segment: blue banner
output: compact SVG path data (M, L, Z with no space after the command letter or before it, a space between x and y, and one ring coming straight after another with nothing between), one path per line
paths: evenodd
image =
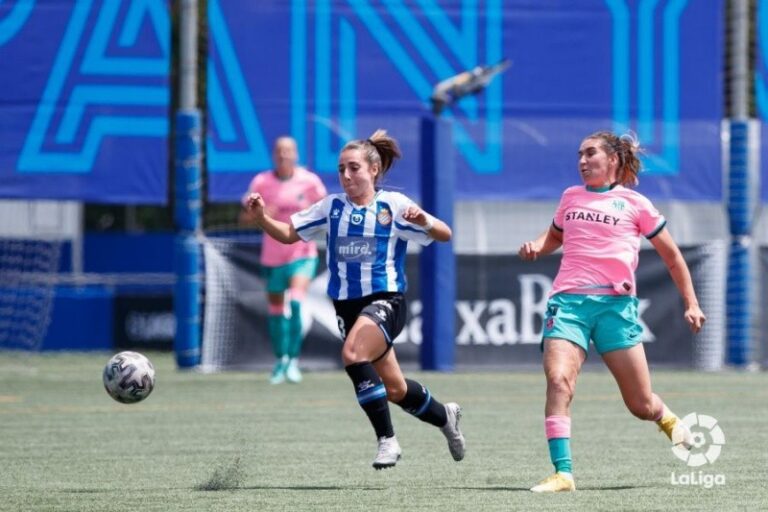
M600 0L471 0L344 0L208 0L209 58L207 78L207 162L209 198L215 201L237 201L254 173L270 167L270 146L275 137L288 133L297 139L304 163L321 173L330 190L339 190L335 170L338 150L349 138L364 137L383 126L402 142L404 157L390 176L388 186L419 191L419 126L422 117L431 115L429 99L434 83L468 69L510 58L512 66L479 95L465 98L442 114L456 119L453 137L460 186L456 198L556 199L564 187L577 182L576 150L582 137L597 130L636 131L647 150L640 190L655 199L722 200L721 146L724 2ZM168 195L169 18L166 0L80 0L76 1L6 0L0 4L0 197L73 199L120 203L166 203Z
M768 203L768 174L764 170L768 164L768 2L758 2L757 37L757 44L754 85L758 113L758 117L761 121L760 157L761 163L761 181L760 186L761 192L760 196L763 203Z
M721 139L724 2L613 0L454 0L392 1L370 0L209 0L208 145L209 198L215 201L238 201L254 172L270 168L270 146L275 137L289 133L297 139L304 163L320 173L331 190L339 190L336 174L337 153L345 141L369 135L377 128L385 128L401 142L405 156L388 178L390 187L401 187L411 193L419 190L419 121L431 115L429 97L436 82L477 66L511 59L511 69L494 79L482 94L465 98L442 114L456 119L453 136L457 167L457 198L557 199L564 188L578 182L576 152L583 137L597 130L635 131L647 150L639 190L655 199L719 201L722 197Z
M88 0L66 1L6 0L0 4L0 74L3 84L0 90L0 197L69 199L108 203L166 203L168 195L168 146L170 21L167 1L153 0Z

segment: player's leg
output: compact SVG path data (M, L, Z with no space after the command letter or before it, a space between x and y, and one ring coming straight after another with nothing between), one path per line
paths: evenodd
M289 278L289 288L288 292L290 309L289 328L289 339L287 352L289 360L286 370L286 377L289 382L297 383L301 381L302 377L299 367L298 360L304 340L302 321L302 306L312 279L315 275L318 263L318 258L306 258L291 263L291 274Z
M285 371L287 367L289 359L287 354L288 334L288 320L285 315L284 293L267 293L268 307L268 316L267 320L269 337L276 360L270 379L270 383L274 384L278 384L285 381Z
M570 445L571 429L571 413L570 406L573 399L578 375L586 356L585 349L571 341L555 338L545 338L544 343L544 354L543 359L546 382L545 429L551 461L555 469L555 473L532 488L532 492L558 492L576 490L572 474L572 458Z
M638 301L636 297L622 297L605 298L594 333L595 346L617 382L625 404L632 414L643 420L655 421L663 432L676 444L680 444L686 448L691 448L692 436L689 429L664 404L660 397L652 392L651 380L643 345L639 342L642 329L638 319Z
M288 286L285 266L277 266L275 267L264 267L263 275L266 280L266 285L268 305L268 316L267 320L269 337L276 360L270 379L270 383L275 384L285 382L285 373L288 363L288 357L289 329L288 320L285 314L285 291Z
M465 448L465 439L459 428L459 421L461 417L461 408L455 403L443 404L437 400L425 386L415 380L404 377L396 358L394 350L390 350L380 359L373 364L384 382L389 400L397 404L410 414L423 421L439 428L448 441L449 450L454 460L459 461L464 458Z
M577 378L587 354L592 327L591 320L590 301L588 295L560 294L551 297L548 302L544 323L542 347L544 372L546 380L545 429L551 461L555 469L555 473L532 488L533 492L558 492L576 490L572 474L572 460L570 443L571 431L571 414L570 405L573 400Z
M393 294L374 301L361 310L361 317L367 317L376 324L381 331L386 342L386 350L374 356L373 363L374 367L384 382L387 393L388 400L399 405L406 411L424 421L442 429L448 425L448 411L444 405L432 397L431 393L421 384L415 381L404 377L392 347L395 339L405 326L407 306L404 297L399 294ZM452 417L452 426L457 426L460 411L457 406L452 406L450 413ZM463 458L463 437L461 437L461 454Z
M625 404L631 413L640 419L656 422L660 429L675 443L690 449L692 442L692 435L690 431L680 420L664 403L659 396L652 392L651 380L643 345L639 343L631 347L603 353L602 357L617 383Z
M431 393L421 384L415 381L404 377L392 347L395 339L405 326L407 306L403 295L396 294L383 299L374 301L362 310L361 316L365 316L375 322L385 338L387 345L386 351L377 355L373 361L374 366L385 384L389 401L398 404L406 411L424 421L440 428L445 427L447 420L446 409L444 405L432 397Z
M380 469L394 466L401 455L401 450L394 433L388 403L386 389L382 380L371 362L387 350L388 344L382 331L372 319L362 315L357 317L347 335L342 350L342 358L346 371L353 383L358 402L368 417L377 437L378 451L373 463L373 468ZM342 320L341 314L337 305L337 313Z

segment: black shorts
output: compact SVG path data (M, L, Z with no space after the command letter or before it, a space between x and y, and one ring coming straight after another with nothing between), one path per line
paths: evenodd
M346 339L347 335L359 316L365 316L375 322L384 334L388 347L391 347L394 340L400 333L405 326L407 311L405 298L401 293L383 292L356 299L342 300L334 300L333 302L337 317L338 326L342 339Z

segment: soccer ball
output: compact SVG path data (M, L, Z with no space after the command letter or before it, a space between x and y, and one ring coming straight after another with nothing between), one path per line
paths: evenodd
M147 357L140 353L131 351L123 351L113 356L107 363L103 371L103 384L108 394L115 400L122 403L135 403L143 400L148 397L154 388L155 380L155 371L154 367Z

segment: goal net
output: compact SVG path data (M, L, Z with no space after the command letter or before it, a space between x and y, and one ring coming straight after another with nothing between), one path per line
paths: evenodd
M218 231L202 238L205 272L205 299L201 362L202 371L268 369L275 363L267 333L267 294L259 262L262 235L250 232ZM322 271L311 284L302 309L302 325L305 339L301 355L302 367L314 369L338 368L340 343L333 306L325 294L327 278Z
M40 348L46 334L50 321L62 251L62 246L69 229L73 215L77 215L75 204L52 201L1 201L0 206L0 349L36 350Z

